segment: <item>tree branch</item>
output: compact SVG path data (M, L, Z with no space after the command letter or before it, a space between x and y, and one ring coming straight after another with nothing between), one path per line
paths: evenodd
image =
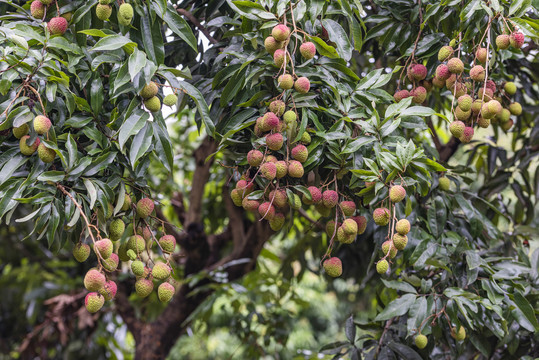
M211 36L210 32L205 28L195 16L187 10L179 8L176 9L178 13L184 16L198 28L198 30L202 32L209 41L213 44L217 44L219 40L217 40Z

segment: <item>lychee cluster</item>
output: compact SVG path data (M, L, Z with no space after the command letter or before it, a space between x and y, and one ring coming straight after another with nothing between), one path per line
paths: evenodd
M147 110L151 112L158 112L161 108L161 101L157 95L159 90L157 83L152 81L145 85L140 92L140 96L144 99L143 103Z
M19 148L22 154L28 156L33 155L36 151L40 160L46 163L52 163L56 157L56 151L44 143L38 136L28 135L30 131L30 127L26 123L18 127L14 127L12 130L13 134L19 141ZM35 134L40 135L44 135L48 138L48 133L52 126L52 123L48 117L42 115L38 115L33 120L32 124Z

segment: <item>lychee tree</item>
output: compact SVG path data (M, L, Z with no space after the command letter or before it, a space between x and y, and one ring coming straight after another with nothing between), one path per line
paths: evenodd
M322 353L355 358L521 357L536 351L537 252L527 226L534 223L537 182L538 127L533 106L538 95L534 40L539 37L537 9L526 1L504 2L301 1L153 2L53 2L36 0L23 5L1 3L2 61L0 65L0 217L6 224L32 223L24 241L45 241L52 250L69 249L77 261L86 261L81 302L91 314L115 309L135 337L137 359L164 358L198 311L197 307L219 287L251 271L261 250L271 236L296 239L282 260L282 278L294 277L291 263L300 262L301 274L310 269L329 278L347 278L372 291L358 294L371 308L368 317L353 313L345 323L346 338L322 347ZM199 139L178 141L193 122L200 131ZM170 175L176 171L184 173L190 185L187 189ZM166 123L166 114L181 124Z

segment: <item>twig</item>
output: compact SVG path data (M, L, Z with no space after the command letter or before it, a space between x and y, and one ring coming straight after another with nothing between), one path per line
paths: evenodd
M219 40L217 40L211 36L210 32L206 29L194 15L187 10L180 8L176 9L178 13L184 16L196 26L205 36L212 44L217 44Z

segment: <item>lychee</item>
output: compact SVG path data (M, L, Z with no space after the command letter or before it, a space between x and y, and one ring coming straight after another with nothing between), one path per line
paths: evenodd
M458 105L455 109L455 116L458 120L463 121L469 119L471 115L471 110L465 111L463 111Z
M109 5L98 4L96 7L96 14L97 18L104 21L109 19L109 18L112 13L112 7Z
M446 83L445 80L435 77L432 79L432 83L436 88L440 88L440 89L444 87Z
M18 127L14 127L13 130L13 135L18 139L27 134L28 134L29 130L29 128L27 124L26 123ZM35 0L37 1L39 0Z
M522 114L522 107L520 103L516 102L513 103L509 105L509 110L512 115L516 115L517 116Z
M163 280L167 279L170 275L171 274L171 270L170 266L162 262L157 262L152 269L152 277L158 280Z
M345 220L344 220L342 225L341 226L343 230L346 235L356 235L358 231L358 226L357 224L353 219L349 218Z
M286 162L281 160L274 163L276 167L276 178L279 179L283 178L284 177L288 174L288 166Z
M454 121L450 124L449 129L451 133L454 137L459 138L461 137L463 133L465 128L465 124L461 121L458 120Z
M304 174L304 170L303 166L300 162L295 160L290 160L288 166L288 173L291 177L296 178L301 178Z
M158 91L158 86L155 82L151 81L143 87L139 94L145 99L149 99L152 98L157 95Z
M73 255L75 259L79 262L83 262L87 260L90 254L90 246L86 244L78 242L74 247L73 250Z
M310 82L308 78L304 77L300 77L295 81L294 85L294 89L298 92L302 94L308 93L310 89Z
M116 219L111 222L111 223L109 227L109 234L112 241L116 241L120 239L122 236L125 230L125 223L121 220L123 219Z
M279 24L272 29L272 34L273 38L277 41L283 41L287 40L290 35L290 30L287 26L283 24Z
M388 224L389 222L390 217L390 213L388 209L386 208L378 208L374 210L373 214L373 218L375 223L380 226L384 226Z
M234 205L239 207L243 205L242 204L243 197L241 193L238 189L233 189L230 195Z
M410 94L408 90L399 90L394 94L394 98L396 102L399 102L404 99L410 96Z
M158 112L161 108L161 103L158 97L156 96L155 96L144 101L144 105L146 108L147 109L152 112Z
M38 156L44 163L52 163L54 160L56 156L56 152L52 149L47 147L42 141L39 145L37 150Z
M340 207L342 211L345 216L351 216L355 213L356 207L355 202L351 201L343 201L340 203Z
M395 228L399 235L407 235L405 234L409 233L411 226L410 227L410 222L406 219L400 219L396 224Z
M322 203L315 205L315 208L320 214L321 215L325 217L329 216L331 213L331 208L329 208L325 207Z
M135 283L135 290L138 296L142 297L143 298L148 296L153 290L153 282L149 279L143 278L139 278Z
M44 16L45 11L45 7L42 2L38 0L34 0L31 4L30 10L33 17L37 19L42 19Z
M482 128L488 128L490 125L491 121L490 119L486 119L481 116L479 116L477 120L477 124Z
M143 198L137 202L136 208L136 212L139 218L145 219L149 216L150 216L154 209L154 203L151 199L147 198Z
M473 101L472 97L469 95L463 95L458 98L458 106L462 109L460 110L466 111L470 110L472 105Z
M334 277L339 277L342 273L342 263L340 259L336 257L332 257L328 259L327 259L323 262L323 266L325 271L329 276Z
M84 284L85 288L89 291L97 291L102 288L105 284L106 283L106 279L104 275L102 273L95 269L90 269L86 274L84 278Z
M507 109L503 108L501 112L496 115L496 119L500 122L503 123L509 120L511 115L511 112Z
M468 143L473 139L474 131L473 127L465 127L463 131L463 133L461 137L459 138L461 142L466 143Z
M376 265L376 269L379 274L384 274L388 271L389 267L389 262L388 264L387 260L383 259L384 260L380 260Z
M498 48L503 50L508 48L510 45L510 36L506 34L501 34L503 35L498 35L496 38L496 44Z
M119 8L117 16L118 20L119 23L124 26L129 26L131 23L134 13L133 7L129 4L127 3L123 3Z
M410 81L414 81L413 80L417 81L425 79L425 78L427 74L427 69L424 65L420 64L413 64L408 67L407 71L407 75Z
M113 253L112 253L109 258L105 259L102 264L104 269L108 272L111 272L116 271L119 263L119 258L117 254Z
M502 123L501 126L502 130L507 132L514 124L513 120L511 119L510 119L507 121Z
M458 58L453 58L449 60L447 65L450 72L454 74L461 74L464 70L464 65L462 61Z
M481 110L483 102L479 99L476 99L472 104L471 109L473 114L478 114Z
M445 177L441 177L440 179L439 177L439 186L440 190L444 191L448 191L450 188L450 182L449 178Z
M518 49L520 49L524 43L525 37L523 33L521 32L513 32L510 36L510 45L515 48Z
M447 60L451 58L453 53L453 48L450 46L444 46L439 50L438 55L438 60L442 62Z
M269 221L270 228L274 231L279 231L283 226L285 222L285 218L283 214L279 213L276 213L274 217L270 220Z
M127 243L127 247L132 250L136 253L139 254L143 252L145 248L146 244L144 239L142 236L138 235L134 235L129 238L129 239Z
M49 130L50 129L52 124L49 118L46 117L42 115L39 115L34 118L33 125L35 130L37 134L42 135L46 134Z
M288 74L283 74L285 75L280 75L278 79L278 86L282 89L287 90L292 88L293 86L294 88L294 81L292 75Z
M93 313L95 313L101 309L104 304L105 298L101 295L96 292L91 292L86 295L85 300L85 306L88 312Z
M247 197L245 197L242 202L242 207L247 211L253 212L253 213L257 212L258 208L259 208L260 204L257 200L251 200Z
M280 67L284 64L285 58L286 57L288 61L288 56L286 55L286 51L282 49L278 49L274 52L273 56L275 65L278 67Z
M336 233L341 224L342 223L337 223L337 227L334 220L331 220L326 223L326 225L325 230L327 235L330 237L333 237Z
M414 340L416 347L420 349L424 349L427 345L428 344L428 340L426 336L422 334L418 334L415 338Z
M122 211L128 211L131 207L132 202L131 199L130 195L126 193L124 197L124 201L121 208Z
M269 199L277 208L281 208L281 209L286 207L288 203L288 198L285 190L279 189L277 190L272 190L269 194Z
M487 49L485 48L478 48L476 52L476 57L478 61L484 64L486 63L487 59Z
M264 202L259 206L258 211L260 215L263 219L270 220L274 218L276 212L275 211L275 207L269 202Z
M322 193L317 187L311 186L307 188L311 196L311 200L304 196L303 198L303 202L308 205L314 204L318 204L322 199Z
M351 218L357 223L358 227L358 235L360 235L364 233L366 229L367 225L367 220L365 216L355 216Z
M138 276L142 276L144 273L145 268L143 262L139 260L138 260L131 262L131 269L134 275Z
M163 100L163 104L170 107L175 106L178 100L178 96L174 94L167 94Z
M408 240L408 239L406 235L401 235L397 233L393 235L392 240L394 245L397 250L402 250L406 247Z
M504 89L505 93L509 95L513 95L516 93L517 89L515 83L511 82L506 82L504 85Z
M394 245L392 240L386 240L382 245L382 251L385 257L389 251L389 256L391 259L394 258L397 254L397 250Z
M482 65L477 65L473 67L472 67L470 71L470 78L475 81L479 82L483 82L485 77L485 70Z
M390 188L389 194L390 198L390 199L393 203L397 203L401 201L405 198L406 194L406 190L400 185L395 185Z
M103 259L108 259L112 253L113 249L113 244L110 239L100 239L102 240L98 240L95 244L94 251L99 252L99 253Z
M445 64L441 64L436 68L436 72L435 73L437 78L438 78L441 80L446 80L451 76L451 72L450 72L448 67Z
M269 149L272 150L277 151L281 149L283 145L284 140L283 136L279 133L272 133L274 134L267 135L266 138L266 143Z
M162 249L164 253L173 253L175 249L176 244L176 240L174 236L170 235L163 235L159 240L159 244Z
M263 117L260 123L260 129L264 132L276 129L279 125L279 119L275 113L271 112L267 112Z
M273 180L276 176L277 169L275 164L270 162L266 162L262 164L260 168L260 172L265 178L269 180Z
M284 114L286 108L286 104L283 101L279 100L275 100L270 103L269 108L270 112L273 112L276 116L280 116Z
M165 303L170 301L174 295L175 293L175 289L173 285L167 282L163 282L165 283L160 284L157 291L159 300Z
M262 162L264 157L263 153L258 150L252 150L248 152L247 156L247 160L250 166L256 167L260 165Z
M105 284L99 291L99 293L103 296L106 301L108 301L112 300L115 296L117 292L117 286L115 282L111 280L110 280L105 283Z
M302 163L304 163L308 158L308 152L307 148L303 145L302 144L298 144L293 148L291 152L292 158Z
M267 52L273 55L275 51L282 48L283 44L283 43L276 40L275 39L274 37L270 36L266 38L264 42L264 46Z
M302 135L300 142L306 145L310 144L311 142L311 137L310 135L306 130Z
M451 328L451 336L458 341L461 341L465 339L466 337L466 331L464 327L462 325L458 331L457 331L455 327Z
M421 104L425 101L427 93L426 89L424 87L420 86L419 86L412 90L411 95L413 97L412 101L417 104Z
M68 25L68 23L66 19L62 17L54 17L52 18L51 18L47 25L47 27L51 35L62 35L66 32Z
M336 206L338 202L338 194L336 191L332 190L327 190L322 193L322 202L324 206L328 208L332 208Z
M296 113L294 111L290 110L284 113L283 118L288 127L291 123L295 123L297 119Z
M300 52L303 57L308 60L313 58L315 56L316 52L316 48L314 43L310 42L304 42L300 47Z
M345 244L351 244L355 240L357 233L349 234L346 233L344 228L341 224L337 230L337 240L342 243Z

